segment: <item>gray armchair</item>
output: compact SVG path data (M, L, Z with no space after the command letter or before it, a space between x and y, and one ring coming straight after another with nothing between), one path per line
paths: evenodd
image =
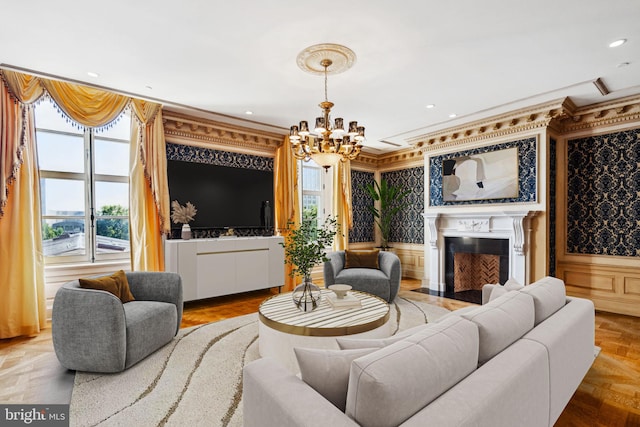
M183 306L182 285L180 276L174 273L154 272L130 272L125 274L135 300L122 305L119 298L109 292L98 290L81 288L78 280L68 282L59 289L55 296L52 315L52 337L56 355L61 364L68 369L95 372L118 372L130 367L172 340L179 329L182 317Z
M344 251L337 251L326 254L330 261L324 262L324 282L326 287L335 284L346 284L351 285L353 289L366 292L380 297L388 302L392 302L396 296L399 290L401 278L401 265L399 257L391 252L381 250L378 256L379 269L361 268L352 268L344 269L345 261L345 255Z

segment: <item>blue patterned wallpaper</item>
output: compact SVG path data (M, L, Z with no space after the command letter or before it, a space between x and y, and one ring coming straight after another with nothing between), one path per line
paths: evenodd
M395 171L385 172L381 173L381 178L393 185L402 187L411 191L407 198L408 206L397 214L392 223L392 229L390 235L390 241L394 242L424 244L424 218L422 214L424 213L424 167L416 167L414 168L404 169Z
M374 182L374 173L354 170L351 171L352 189L352 199L353 227L349 232L349 242L354 243L367 242L371 242L375 241L374 228L374 218L372 213L366 207L373 205L373 200L362 187Z
M548 246L549 252L549 275L555 277L556 273L556 217L557 213L556 209L557 203L556 199L557 169L557 156L556 152L557 148L557 141L551 137L549 147L549 199L548 204L549 226L550 227L549 232Z
M272 158L218 150L172 143L166 142L166 154L168 160L175 160L211 164L230 167L268 171L273 171L274 165L274 159ZM212 227L202 228L198 228L192 227L192 232L193 238L215 238L226 232L227 228L216 228ZM273 234L273 229L255 228L244 227L235 229L236 234L240 236L260 236ZM171 239L181 239L181 229L172 224L173 227L168 237Z
M230 167L268 171L273 171L274 163L273 158L218 150L171 143L166 143L167 160L176 160L211 164Z
M430 174L430 187L429 191L430 199L430 206L441 206L475 204L516 203L537 202L537 140L534 136L530 138L462 151L431 157L429 166ZM502 199L447 201L443 201L442 184L443 161L461 156L469 156L497 150L507 149L518 147L519 168L518 197Z
M567 167L567 252L575 254L585 254L640 257L640 129L631 130L571 140L567 143L568 162Z

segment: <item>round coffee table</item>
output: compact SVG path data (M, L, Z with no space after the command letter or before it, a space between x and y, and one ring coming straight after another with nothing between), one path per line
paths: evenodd
M318 308L311 312L300 312L293 303L291 292L273 296L264 301L259 307L259 349L261 357L273 357L294 373L300 372L293 349L297 347L327 349L338 349L336 338L345 336L363 338L384 338L390 336L392 332L389 322L389 305L379 297L358 291L352 291L348 293L360 300L361 308L333 308L327 299L333 292L323 288L321 302Z

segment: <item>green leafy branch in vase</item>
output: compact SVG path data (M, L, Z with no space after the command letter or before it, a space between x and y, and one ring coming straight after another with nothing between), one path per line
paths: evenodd
M295 227L293 222L288 223L287 228L289 232L285 237L284 243L279 243L285 248L285 263L289 264L293 267L290 273L291 277L300 276L305 278L309 278L315 265L319 264L328 260L325 254L325 250L332 245L335 236L339 226L336 219L331 217L327 217L322 225L316 228L315 224L318 223L313 219L303 221L299 227Z

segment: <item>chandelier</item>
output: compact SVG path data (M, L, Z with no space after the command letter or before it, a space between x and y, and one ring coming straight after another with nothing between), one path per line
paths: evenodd
M331 119L331 109L335 105L328 100L327 91L328 73L340 73L351 67L355 59L355 54L349 49L341 45L329 44L322 44L309 47L298 55L298 64L304 71L324 75L324 88L325 100L319 104L323 114L315 119L315 127L311 131L307 121L300 121L298 125L290 126L290 140L295 158L307 161L311 159L326 169L343 161L356 159L362 148L361 142L365 140L365 128L358 125L357 121L350 121L345 131L343 118L336 118L332 124ZM334 68L330 69L333 64Z

